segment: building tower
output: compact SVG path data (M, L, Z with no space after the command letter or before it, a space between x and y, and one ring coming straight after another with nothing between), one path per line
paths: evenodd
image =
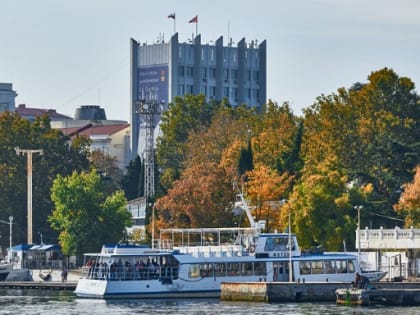
M215 43L201 44L201 35L196 36L191 42L180 43L176 32L168 42L160 41L153 44L140 43L131 38L131 144L132 160L138 155L142 157L147 145L145 124L144 120L146 116L138 114L138 104L140 100L146 100L149 95L153 94L155 102L167 104L173 101L175 97L190 94L196 95L201 94L205 95L206 101L227 99L232 106L237 106L242 104L260 109L266 102L266 41L259 43L253 41L246 43L244 38L239 41L236 48L230 40L227 46L223 46L223 37L219 37ZM157 126L158 119L152 123Z

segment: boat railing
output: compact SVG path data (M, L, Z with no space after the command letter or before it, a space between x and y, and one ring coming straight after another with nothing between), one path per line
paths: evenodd
M179 251L181 253L188 254L197 257L222 257L227 256L225 257L242 256L247 256L251 253L245 249L242 245L229 245L213 246L210 245L206 246L191 246L175 247L174 249Z
M189 252L206 253L226 253L226 255L234 255L238 252L242 252L253 245L255 246L256 240L258 236L258 231L254 228L188 228L184 229L164 229L160 230L159 249L168 250L176 249Z

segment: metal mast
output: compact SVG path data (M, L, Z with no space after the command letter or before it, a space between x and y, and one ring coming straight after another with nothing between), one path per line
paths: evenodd
M27 154L27 213L27 230L28 228L27 240L28 244L32 244L32 156L34 153L38 153L43 154L43 150L39 150L21 149L17 147L15 150L18 155L22 155Z
M154 100L142 100L137 102L138 108L138 113L144 117L145 139L145 147L143 160L144 164L145 171L144 184L144 195L147 201L147 202L153 198L155 194L154 165L154 130L156 126L155 120L156 116L160 114L163 104Z

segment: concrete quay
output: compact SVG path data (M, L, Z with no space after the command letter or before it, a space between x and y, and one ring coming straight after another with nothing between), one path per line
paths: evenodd
M335 303L345 305L358 305L365 306L382 304L380 305L399 305L403 306L414 305L420 305L420 289L412 289L408 288L404 289L397 289L386 288L382 289L340 289L336 290L337 299Z
M41 282L39 281L6 281L4 282L0 282L0 289L25 289L48 290L72 291L74 291L78 282L68 282L46 281Z
M337 298L336 294L336 290L341 289L350 289L352 285L349 283L336 282L315 283L265 282L243 282L239 283L222 283L221 288L221 299L225 301L242 301L265 302L305 302L332 301L336 302ZM420 290L420 282L375 282L370 284L377 289L408 290Z

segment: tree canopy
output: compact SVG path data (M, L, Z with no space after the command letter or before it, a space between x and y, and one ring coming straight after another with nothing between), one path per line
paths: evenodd
M58 174L66 176L74 171L85 170L89 168L89 141L84 138L75 138L72 142L59 131L51 128L49 118L45 116L39 117L32 123L14 113L6 112L0 115L0 204L0 219L6 220L11 214L14 218L13 243L27 243L27 156L17 155L14 148L43 150L43 154L33 154L32 159L33 171L32 176L33 238L34 242L40 242L42 237L44 242L55 243L57 239L57 233L51 229L47 219L51 213L53 206L50 197L50 189L53 181ZM8 227L0 223L0 233L8 236ZM8 246L8 239L3 237L0 241L1 245Z
M104 184L96 170L93 170L88 173L84 172L78 173L73 171L72 175L65 177L59 175L54 181L51 192L51 198L54 203L54 210L49 218L52 228L59 232L59 241L62 251L66 255L79 255L85 252L96 251L105 243L116 243L123 239L126 227L131 226L131 215L126 206L126 200L122 191L118 191L109 195L104 192Z

